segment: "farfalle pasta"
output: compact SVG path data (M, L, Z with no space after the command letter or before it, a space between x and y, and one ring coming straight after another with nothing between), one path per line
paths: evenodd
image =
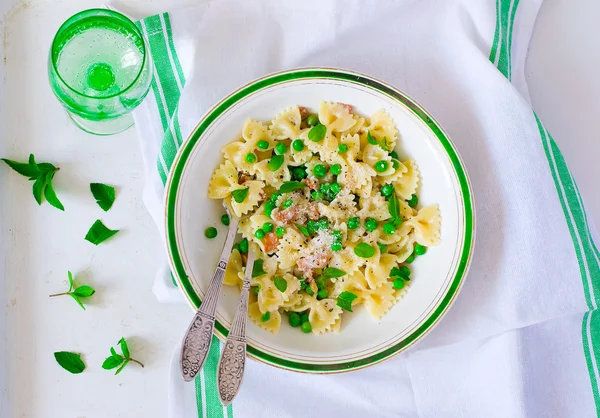
M395 149L400 148L401 136L395 123L387 112L379 110L369 118L356 114L351 105L323 101L315 114L305 108L291 105L268 123L249 119L243 124L239 138L222 148L223 160L216 169L209 183L208 197L222 200L240 221L239 230L243 237L232 252L223 283L239 287L245 271L246 255L250 245L259 252L252 269L249 318L264 330L277 333L284 318L292 326L316 335L342 330L342 317L359 305L376 320L380 320L408 291L411 278L409 266L415 258L440 241L441 216L437 205L420 207L417 196L420 174L415 160L401 159Z

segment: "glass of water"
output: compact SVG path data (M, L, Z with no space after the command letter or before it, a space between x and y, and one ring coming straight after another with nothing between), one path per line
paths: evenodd
M68 19L59 29L51 45L48 62L49 79L52 90L76 125L87 132L99 135L110 135L123 131L133 125L132 110L139 105L149 91L152 75L152 65L148 48L140 31L132 21L120 13L104 9L91 9L80 12Z

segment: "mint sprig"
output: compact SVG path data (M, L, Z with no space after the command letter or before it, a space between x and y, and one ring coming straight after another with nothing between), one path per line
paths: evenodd
M126 340L122 337L118 342L122 355L118 354L115 349L111 346L110 351L111 355L105 359L102 365L103 369L110 370L116 368L115 375L119 374L129 362L134 362L138 364L143 368L144 366L141 362L131 357L129 349Z
M87 310L80 298L87 298L93 295L96 291L90 286L84 285L77 287L74 286L74 281L72 273L68 270L69 290L66 292L48 295L51 297L55 297L60 296L67 295L71 296L82 309Z
M2 160L16 172L28 178L29 180L34 181L32 191L36 202L41 205L44 197L49 204L64 212L64 206L58 198L52 184L55 173L60 169L49 163L36 163L34 155L30 154L28 162L24 163L2 158Z

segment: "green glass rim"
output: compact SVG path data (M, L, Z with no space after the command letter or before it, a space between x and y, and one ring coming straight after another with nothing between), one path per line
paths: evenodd
M147 46L143 35L133 21L126 16L118 12L112 10L99 8L93 8L81 11L71 16L60 26L53 39L50 50L50 57L54 72L61 82L72 91L79 96L96 100L101 100L113 98L121 95L125 93L137 83L144 70L147 57ZM142 53L143 57L139 72L131 83L126 87L116 93L104 96L91 96L80 92L64 80L57 67L54 53L59 36L73 21L78 19L87 15L91 17L95 14L99 12L124 21L129 26L125 29L131 30L135 35L139 37L142 42Z
M229 95L207 112L180 148L172 166L166 186L165 199L165 229L170 266L174 277L187 300L194 309L198 309L201 301L186 272L177 244L176 234L175 211L178 191L186 163L194 147L199 143L204 132L226 111L240 100L263 89L281 83L305 79L331 79L344 81L365 86L387 96L410 110L437 138L445 151L456 176L460 189L464 214L463 239L458 263L454 271L454 276L437 306L409 335L377 352L355 360L324 364L318 364L285 359L266 352L248 343L247 348L248 355L258 360L273 366L298 372L319 373L336 373L352 371L367 367L388 359L399 353L415 343L430 331L444 315L461 289L465 277L470 265L475 239L475 219L474 204L471 185L462 161L454 145L449 137L433 117L404 92L371 77L352 71L334 68L309 67L289 70L268 75L244 86ZM217 336L222 339L226 338L229 331L220 321L215 320L215 329Z

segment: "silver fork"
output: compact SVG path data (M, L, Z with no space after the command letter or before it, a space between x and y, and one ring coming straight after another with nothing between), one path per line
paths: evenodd
M210 348L214 328L216 307L224 276L236 235L239 222L238 220L230 216L230 224L225 242L219 262L210 282L206 295L194 317L184 337L181 351L180 364L181 373L185 381L192 381L202 368ZM226 213L230 215L228 208L225 206Z
M248 258L240 296L237 308L231 328L219 361L217 378L219 395L222 405L228 406L237 394L241 385L245 368L246 350L246 326L248 311L248 304L250 283L255 257L255 253L250 249L248 253Z

